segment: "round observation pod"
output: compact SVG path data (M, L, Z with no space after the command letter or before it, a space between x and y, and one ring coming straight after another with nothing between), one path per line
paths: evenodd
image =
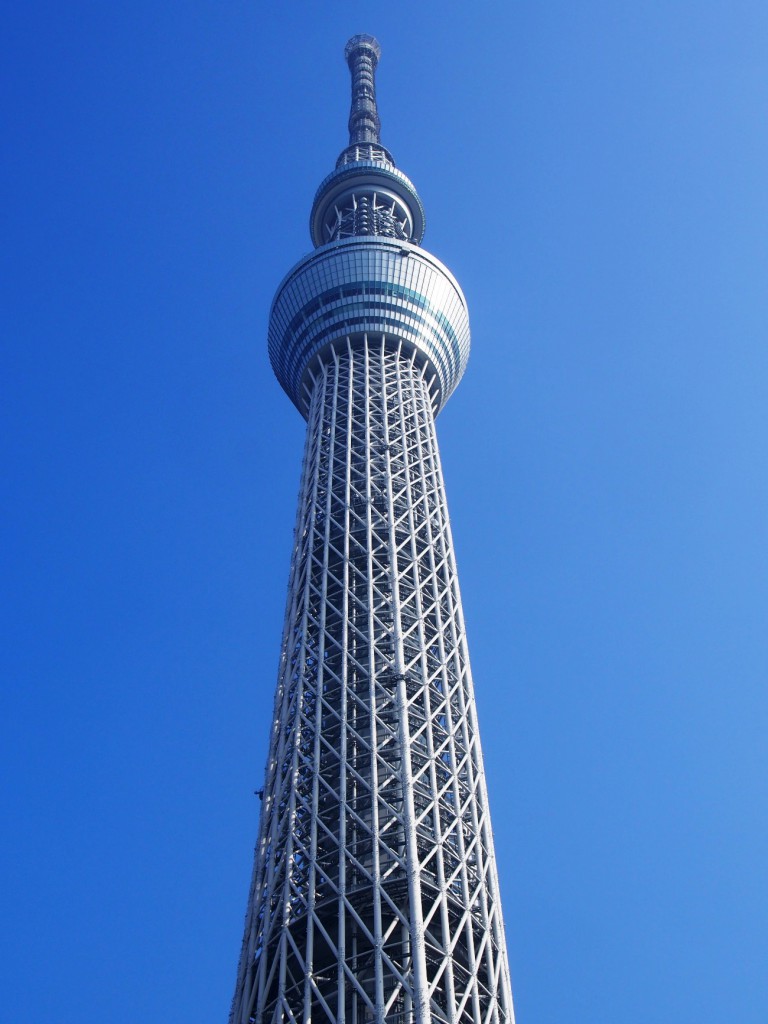
M470 336L466 299L451 272L431 254L408 242L360 236L319 247L296 265L279 286L271 307L268 335L269 359L279 382L303 416L307 417L315 367L333 350L382 340L412 355L430 379L434 413L440 410L462 377L469 356Z
M316 194L310 216L310 232L314 246L321 246L331 242L358 235L375 235L420 244L425 230L425 212L416 189L406 175L391 165L385 163L381 160L358 160L340 165L323 180Z

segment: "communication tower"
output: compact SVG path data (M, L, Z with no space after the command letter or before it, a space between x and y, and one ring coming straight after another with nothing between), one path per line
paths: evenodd
M466 303L459 285L443 264L421 246L426 217L417 191L381 143L374 79L381 48L372 36L356 35L344 50L353 80L348 144L316 193L309 220L314 249L281 282L272 305L268 336L270 360L278 380L307 423L305 454L259 833L231 1024L514 1024L498 881L462 609L434 422L464 373L471 343Z

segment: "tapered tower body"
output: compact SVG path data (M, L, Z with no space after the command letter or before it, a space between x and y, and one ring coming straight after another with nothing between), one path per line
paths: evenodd
M277 378L308 424L280 666L255 863L231 1022L235 1024L431 1024L513 1024L513 1015L492 834L457 576L434 423L467 366L470 336L465 298L451 273L421 246L425 216L416 190L380 142L374 83L380 47L371 36L355 36L344 51L353 77L349 144L316 194L309 223L315 250L296 265L277 289L269 325L269 354Z

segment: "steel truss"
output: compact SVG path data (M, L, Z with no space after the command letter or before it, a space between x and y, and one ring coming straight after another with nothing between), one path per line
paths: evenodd
M296 533L260 829L237 986L230 1020L235 1024L369 1024L429 1024L512 1024L513 1015L492 837L460 597L436 438L429 370L417 365L414 349L388 337L364 335L334 343L314 368Z

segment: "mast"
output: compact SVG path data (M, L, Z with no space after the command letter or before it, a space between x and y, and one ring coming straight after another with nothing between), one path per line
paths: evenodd
M271 308L268 338L270 360L283 389L308 423L283 639L258 840L231 1024L513 1024L507 957L484 774L459 587L434 422L464 373L471 343L466 303L458 284L442 263L420 246L426 222L419 194L382 145L374 85L381 49L373 36L357 35L344 50L353 81L348 144L315 196L309 223L315 250L295 265L279 286Z

